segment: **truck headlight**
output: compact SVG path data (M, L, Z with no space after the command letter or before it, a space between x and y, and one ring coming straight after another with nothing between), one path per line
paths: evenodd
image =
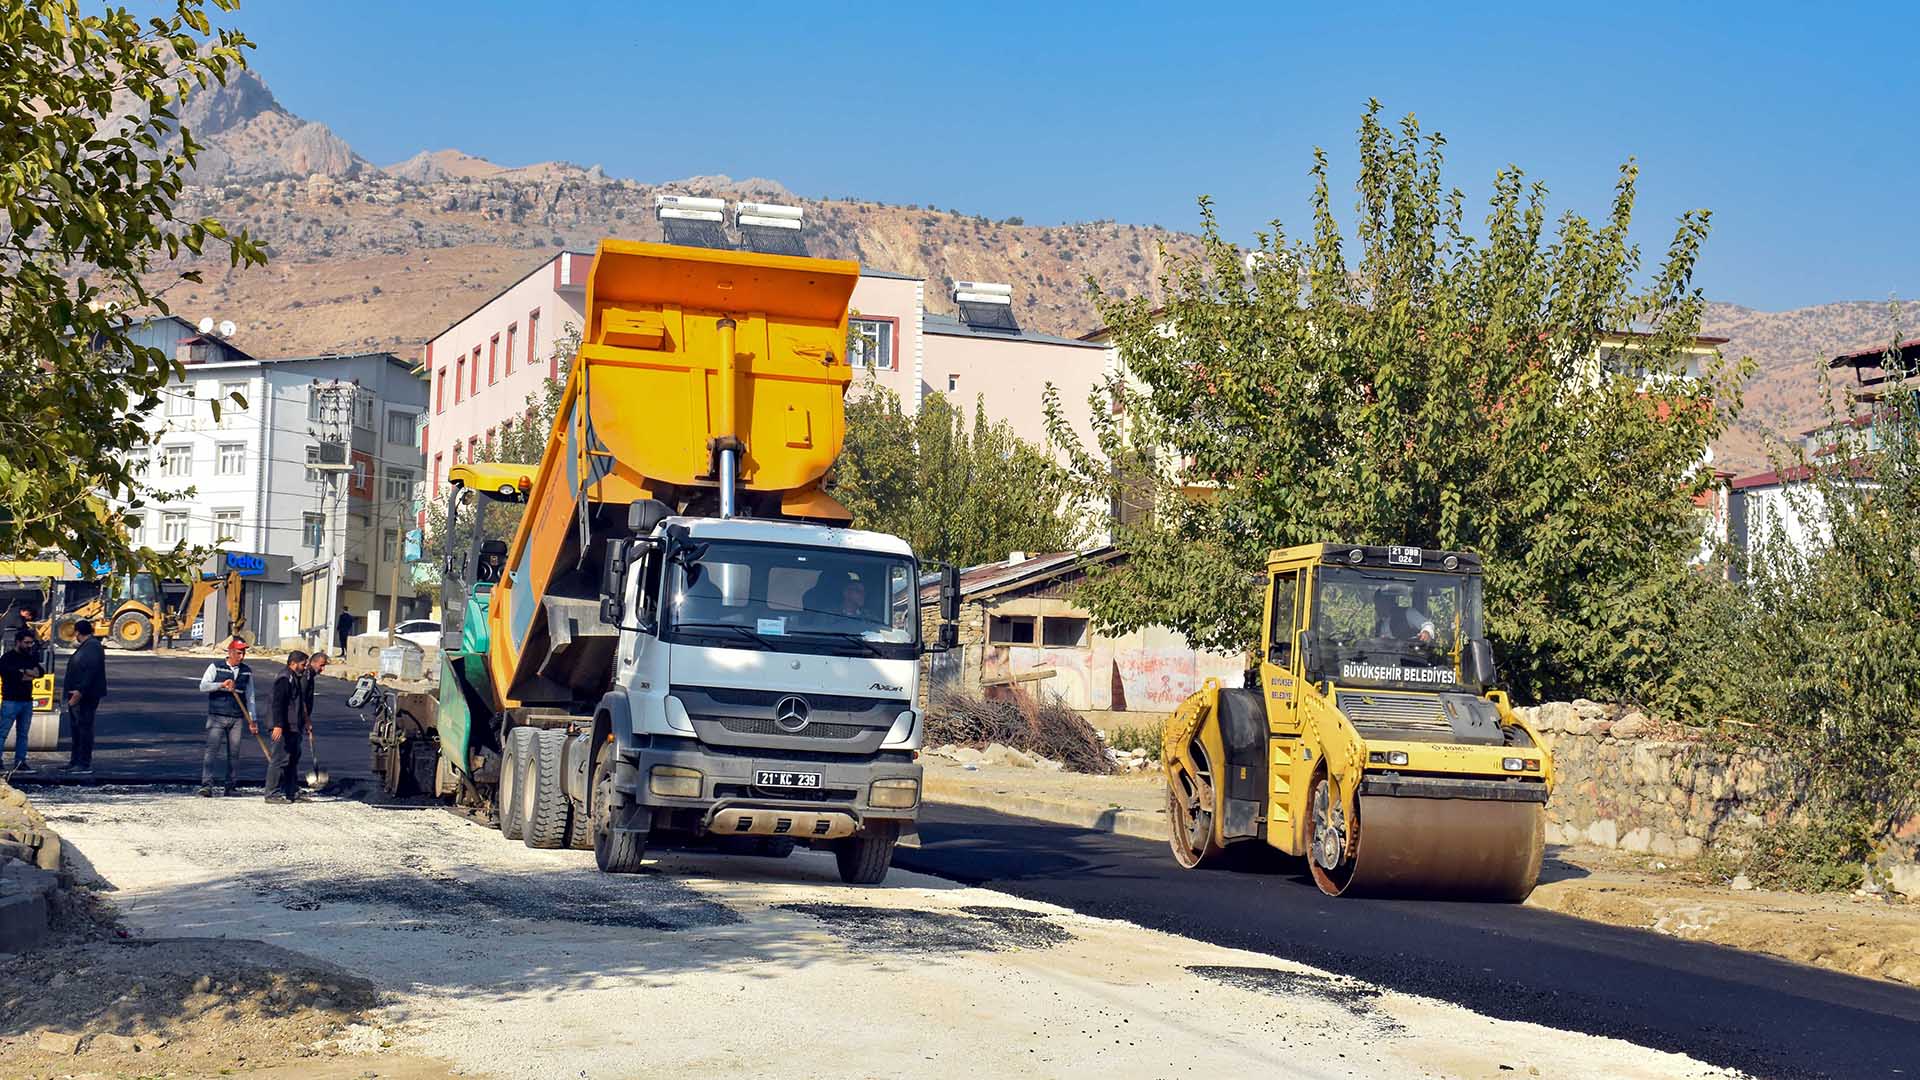
M914 710L910 709L899 713L884 739L882 746L894 746L908 743L914 734L918 716Z
M682 701L677 696L669 695L664 698L664 710L666 722L669 728L690 735L696 734L689 715Z
M650 769L649 788L652 794L663 797L698 798L701 794L703 775L699 770L660 765Z
M870 805L875 808L896 809L909 809L918 804L919 781L911 779L882 779L874 782L871 787L870 798Z
M1508 757L1503 759L1502 764L1504 770L1515 772L1523 771L1525 764L1523 758L1513 757Z

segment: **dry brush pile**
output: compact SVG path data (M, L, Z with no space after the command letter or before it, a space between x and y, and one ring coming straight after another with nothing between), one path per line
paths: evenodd
M1061 763L1069 771L1104 775L1112 771L1105 745L1094 728L1074 710L1054 702L1031 703L984 699L965 695L945 695L934 701L927 717L926 742L930 747L948 744L979 747L997 743Z

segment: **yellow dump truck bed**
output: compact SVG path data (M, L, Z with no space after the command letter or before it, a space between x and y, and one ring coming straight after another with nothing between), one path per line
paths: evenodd
M713 513L718 505L717 449L737 447L736 494L743 514L846 521L846 511L820 488L844 441L844 395L852 375L844 355L849 301L860 271L853 262L604 240L592 264L586 291L586 324L524 516L507 554L508 575L490 608L489 666L501 701L559 701L595 663L607 636L597 619L596 552L579 548L583 522L594 540L617 534L633 500L656 498L681 513Z

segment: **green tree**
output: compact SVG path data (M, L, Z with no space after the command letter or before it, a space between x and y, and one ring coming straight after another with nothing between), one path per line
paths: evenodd
M1085 539L1082 515L1073 512L1074 485L1068 473L1041 447L1020 440L1005 421L992 422L977 404L972 418L937 392L925 399L917 415L906 414L896 394L869 381L848 397L846 443L835 469L834 495L852 512L854 525L906 538L920 558L972 565L1005 558L1012 551L1044 552L1072 549Z
M1774 464L1790 480L1781 505L1759 507L1751 514L1743 583L1702 587L1706 602L1692 607L1682 664L1662 703L1683 719L1733 723L1728 732L1737 742L1769 748L1794 780L1789 796L1807 813L1802 821L1761 834L1748 858L1758 880L1851 887L1873 845L1920 808L1920 634L1920 394L1912 381L1895 376L1865 400L1848 393L1842 410L1829 407L1819 454L1797 447ZM1804 540L1783 525L1789 516L1804 524ZM1889 373L1901 370L1897 349L1884 362Z
M1609 218L1598 224L1565 212L1549 238L1544 187L1511 168L1497 173L1481 237L1469 234L1462 193L1442 186L1442 137L1423 134L1411 115L1394 132L1371 103L1360 124L1357 216L1348 239L1335 213L1326 155L1316 152L1309 238L1290 242L1278 222L1246 252L1220 238L1209 201L1202 198L1203 249L1196 258L1168 256L1163 307L1094 290L1128 376L1090 401L1098 445L1080 446L1050 401L1052 434L1068 446L1085 490L1122 508L1115 540L1131 557L1088 583L1084 597L1102 624L1117 630L1164 622L1201 646L1243 650L1257 638L1259 577L1267 550L1303 542L1399 543L1477 551L1487 558L1487 618L1509 677L1523 694L1619 691L1646 677L1668 649L1671 615L1659 591L1681 577L1700 540L1690 497L1710 480L1703 453L1736 412L1745 368L1713 357L1691 378L1687 366L1703 303L1690 278L1708 227L1705 210L1682 214L1663 261L1639 284L1640 253L1628 235L1635 199L1635 166L1622 166ZM1607 364L1609 331L1640 330Z
M131 333L138 318L167 312L167 289L199 274L165 267L165 261L223 246L233 266L263 264L264 253L244 232L231 232L214 219L183 220L177 212L181 189L201 147L176 121L182 100L244 67L250 43L239 31L210 28L203 0L174 0L170 15L141 21L122 8L83 16L78 0L0 0L0 202L8 219L0 233L0 430L8 448L0 458L0 554L58 549L77 561L137 562L176 573L192 554L181 545L168 554L131 551L125 528L156 492L143 467L150 441L146 420L167 393L180 393L181 366L165 351L135 345ZM212 0L220 11L236 8L235 0Z

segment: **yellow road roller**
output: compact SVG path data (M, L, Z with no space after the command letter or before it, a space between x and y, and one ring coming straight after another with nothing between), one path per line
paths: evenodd
M1553 784L1552 760L1536 731L1516 716L1505 693L1494 688L1495 671L1482 620L1483 564L1475 554L1401 546L1308 544L1269 554L1258 682L1237 690L1209 681L1178 708L1163 734L1172 854L1183 867L1199 867L1234 843L1258 841L1306 859L1314 881L1328 894L1522 901L1535 888L1544 849L1543 815Z

